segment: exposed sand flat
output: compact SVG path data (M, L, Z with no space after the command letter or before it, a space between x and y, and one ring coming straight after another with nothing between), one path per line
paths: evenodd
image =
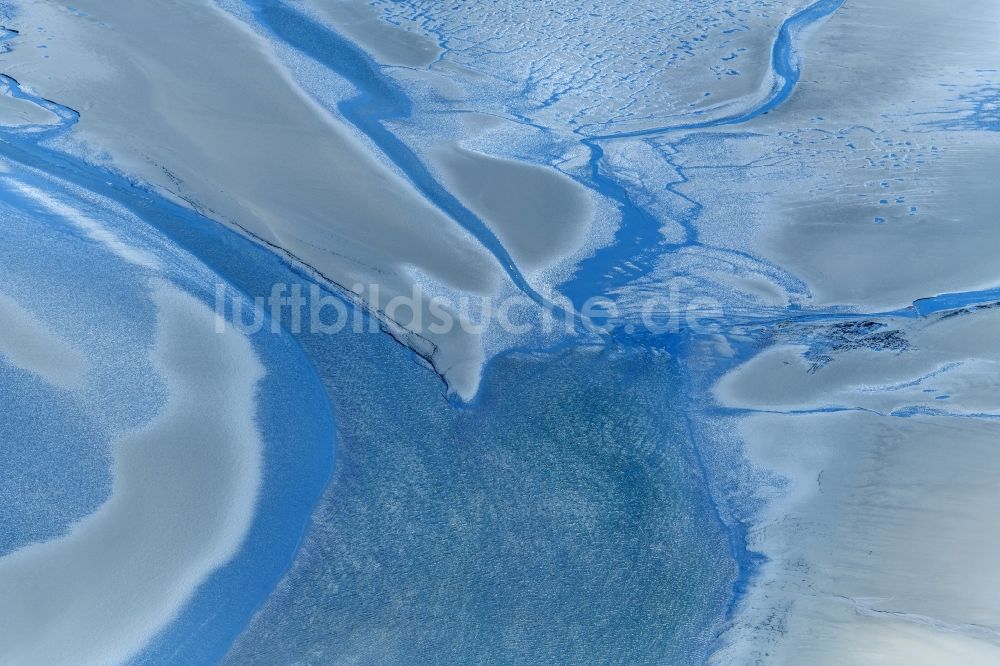
M771 558L745 601L736 628L726 637L733 643L717 657L720 663L817 664L991 664L1000 661L1000 607L995 592L1000 582L1000 565L995 556L1000 537L991 518L1000 506L1000 490L995 482L1000 469L1000 422L942 417L899 418L855 413L798 416L762 415L751 418L743 429L751 459L791 480L789 494L774 504L752 536L752 546Z
M65 537L24 548L0 559L0 662L7 664L108 664L124 662L164 628L209 574L233 557L249 529L261 475L261 441L255 425L255 392L264 371L247 338L231 330L223 334L215 333L213 312L203 304L167 283L156 283L154 297L159 308L158 335L152 358L168 382L169 400L163 412L142 429L115 442L112 496L98 511L77 523Z
M7 94L0 87L0 125L15 127L31 125L55 125L59 119L56 115L27 100L19 99Z
M349 100L343 111L353 123L392 153L431 199L464 225L474 231L504 264L513 264L520 275L531 273L531 284L526 288L514 277L524 292L554 286L544 283L582 251L595 222L594 194L550 165L561 159L548 153L539 155L541 163L534 163L524 145L552 140L545 132L496 115L484 116L466 110L494 96L479 89L483 75L446 65L447 49L421 28L423 20L381 16L386 8L355 1L282 3L280 12L274 8L248 18L235 2L223 3L229 11L255 25L258 20L276 32L266 34L279 57L305 89L322 96L318 82L345 71L363 93ZM404 151L372 133L369 115L387 113L393 118L386 124L406 145ZM357 59L345 36L367 55ZM435 57L424 57L429 48ZM280 28L288 22L294 29ZM392 66L404 60L406 66ZM381 71L368 71L386 65Z
M297 0L291 3L318 16L354 42L360 44L382 64L410 67L425 67L437 59L442 51L435 39L424 33L415 25L394 25L382 20L382 10L370 3L353 0Z
M876 332L900 331L910 348L896 354L860 348L839 352L832 363L816 370L814 361L802 356L808 348L804 346L778 346L763 352L722 379L715 392L724 405L754 410L813 410L829 408L860 408L884 414L910 407L948 411L960 414L1000 413L1000 310L990 309L962 315L915 320L891 320Z
M853 350L835 354L827 365L814 371L798 359L803 347L776 347L743 365L722 381L717 392L724 403L753 410L785 412L839 408L857 411L757 414L742 422L749 461L786 479L751 532L751 547L770 558L742 604L735 628L726 637L731 644L716 657L720 663L827 664L990 664L1000 662L1000 562L996 557L1000 536L991 517L1000 507L1000 420L967 415L1000 412L995 383L1000 338L998 313L991 309L956 316L895 322L912 347L904 353ZM912 408L940 411L939 415L888 416L890 412L913 414Z
M84 214L43 191L25 184L12 181L15 191L56 214L83 231L86 236L120 258L133 265L153 270L160 268L159 260L151 253L126 242L113 232L106 228L102 223L88 217Z
M971 290L1000 282L995 250L1000 244L1000 228L995 222L1000 196L994 177L1000 167L1000 137L994 132L976 131L974 99L979 88L988 83L1000 57L1000 5L989 0L967 0L946 4L929 0L861 0L848 2L811 35L803 50L803 78L793 97L779 109L748 124L746 128L773 136L790 129L808 150L790 147L804 163L794 179L768 193L760 215L767 223L754 241L755 250L807 281L817 304L852 303L871 310L895 308L937 293Z
M439 72L451 71L464 87L484 83L497 91L525 116L557 133L569 133L574 125L594 134L659 127L689 114L743 107L769 85L770 46L780 21L803 2L766 2L749 9L737 3L669 3L628 0L583 1L572 4L572 12L562 3L502 1L483 3L373 2L390 22L417 23L429 34L440 37L447 50L433 66ZM469 100L482 109L497 108L490 93ZM305 0L311 5L329 4L332 0ZM699 47L692 48L692 37Z
M5 55L5 70L43 95L82 112L71 136L107 151L115 167L181 197L221 220L234 224L287 252L342 286L379 283L384 300L411 291L413 272L458 292L492 293L502 281L500 265L470 235L419 196L409 183L377 158L375 152L298 88L261 38L211 2L88 0L74 4L74 11L46 2L26 2L19 12L12 52ZM433 338L440 368L474 367L474 372L451 372L453 387L465 396L476 389L481 352L478 336L457 333Z
M87 360L75 347L48 329L46 325L23 307L13 298L0 291L0 358L23 370L33 373L53 385L66 389L76 389L81 387L89 367Z
M1000 244L1000 227L994 222L1000 194L993 177L1000 165L1000 132L996 132L996 63L1000 57L1000 8L994 3L969 0L947 6L926 0L848 1L796 43L802 75L791 97L780 106L743 124L662 138L666 156L687 180L658 195L654 178L644 187L665 206L683 205L673 191L702 205L693 224L702 244L749 253L777 270L767 274L796 303L818 307L855 305L868 312L892 310L939 293L980 289L1000 284L1000 271L993 255ZM620 173L650 152L622 141L619 153L607 152ZM657 273L668 276L688 270L675 254L662 260ZM693 269L703 274L707 259Z
M433 163L443 172L443 181L463 202L489 225L520 266L527 270L546 268L578 249L584 243L595 212L591 197L581 186L557 171L535 165L494 157L454 145L432 150Z

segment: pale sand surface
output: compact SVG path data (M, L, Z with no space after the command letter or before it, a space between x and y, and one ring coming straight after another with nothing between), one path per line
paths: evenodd
M80 111L82 117L70 135L76 140L102 149L115 167L165 190L218 219L240 227L343 286L378 283L385 298L410 293L415 272L446 289L475 294L493 294L505 280L498 264L472 236L423 199L402 176L382 162L376 152L304 93L270 51L267 42L208 0L180 3L163 0L139 4L122 0L85 0L73 6L84 15L44 2L26 2L19 12L12 52L5 55L5 71L30 85L42 95ZM458 331L446 336L429 335L438 352L434 361L459 393L469 397L477 386L482 352L478 336Z
M20 127L30 125L54 125L60 120L55 114L27 100L19 99L4 93L0 83L0 125L15 127Z
M717 656L718 663L823 664L997 663L1000 653L1000 609L995 592L1000 582L1000 569L995 556L1000 537L991 517L1000 506L1000 492L995 481L1000 465L1000 422L938 417L898 418L856 413L797 416L762 415L751 418L743 427L751 460L783 475L793 485L772 506L752 534L751 545L770 558L742 605L736 627L725 637L731 644Z
M801 359L804 346L774 347L738 368L720 382L717 393L722 403L759 412L740 423L751 463L780 477L751 533L751 547L769 558L742 604L734 628L725 636L730 645L716 656L719 663L988 664L1000 661L1000 562L996 558L1000 537L993 516L1000 507L1000 425L996 383L1000 344L1000 312L990 309L955 316L892 322L911 344L907 352L845 351L817 370ZM889 416L911 413L912 408L938 410L937 415ZM832 408L855 411L816 412Z
M946 4L930 0L862 0L848 2L811 35L802 50L803 76L794 96L782 107L742 128L772 134L789 130L801 143L802 167L779 188L767 193L760 217L767 221L751 243L755 250L806 280L818 304L852 303L870 310L891 309L937 293L971 290L1000 283L995 251L1000 245L1000 229L995 215L1000 199L994 176L1000 168L1000 136L993 132L942 131L934 122L965 117L973 110L959 99L988 79L1000 57L1000 4L986 0L967 0Z
M50 330L46 324L20 304L15 298L0 292L0 360L5 361L21 369L36 375L52 385L69 390L82 388L90 363L71 343Z
M581 247L593 220L595 212L591 197L585 189L554 169L491 156L450 144L431 151L432 163L442 172L444 184L471 210L481 217L503 243L519 266L528 271L548 267Z
M0 662L7 664L103 664L124 662L167 625L208 575L235 555L250 526L261 475L261 441L255 425L255 392L264 371L247 338L231 330L215 333L213 311L190 296L165 282L154 283L154 298L159 308L157 341L153 353L154 363L168 383L169 399L163 412L142 428L114 443L113 494L98 511L75 524L66 536L24 548L0 559Z
M371 3L357 0L296 0L292 4L319 17L349 39L359 44L379 62L386 65L410 67L426 67L435 61L442 53L442 49L433 37L424 33L417 25L404 23L395 25L382 20L382 11Z
M900 353L879 352L861 348L839 352L833 363L817 368L814 361L802 356L808 348L802 345L779 346L768 349L724 377L716 387L716 394L725 405L756 410L812 410L834 408L861 408L884 414L909 407L946 410L961 414L1000 413L1000 310L991 309L958 316L914 320L890 319L881 332L898 331L906 338L909 349Z
M133 265L153 270L160 268L159 260L150 252L128 243L100 222L88 216L80 211L37 188L12 180L15 191L54 213L83 231L87 238L101 245L116 256Z
M756 271L766 260L777 290L786 292L790 301L805 306L855 306L866 312L893 310L934 294L980 289L1000 284L994 248L1000 247L1000 227L995 222L1000 190L993 183L1000 152L1000 132L976 127L976 115L989 124L994 66L1000 56L1000 9L993 3L965 0L951 7L926 0L856 1L846 3L798 44L802 76L791 98L778 108L737 126L662 137L659 152L636 141L619 141L605 154L618 172L668 157L670 169L681 169L668 191L654 177L642 184L664 220L687 198L701 205L693 227L702 246L690 251L702 255L686 264L678 252L661 259L656 278L693 272L756 297L760 290L705 274L713 266L708 247L748 253L754 261L732 260ZM684 238L675 225L665 236L678 242ZM977 112L974 99L985 101Z
M375 2L389 21L416 22L433 38L440 36L446 50L431 69L452 75L460 87L475 90L478 82L489 88L469 96L467 109L499 111L493 89L532 122L569 136L575 127L590 135L671 125L692 113L719 114L723 109L744 108L770 86L770 48L779 23L804 2L763 2L743 11L710 3L664 3L653 0L592 0L575 3L571 15L561 3L501 1L460 4ZM325 4L331 0L307 0L312 4Z

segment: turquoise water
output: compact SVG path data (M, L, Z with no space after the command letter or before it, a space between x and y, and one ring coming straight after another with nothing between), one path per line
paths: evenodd
M602 348L527 349L502 355L488 365L481 394L470 406L449 401L444 384L409 351L384 334L354 334L349 329L333 336L259 333L252 338L268 369L257 406L266 447L264 487L250 537L236 558L204 584L182 615L137 659L138 663L303 663L345 661L366 664L694 663L705 660L753 568L739 520L746 514L725 503L731 480L717 474L730 461L708 458L700 443L713 436L698 420L719 368L699 366L699 350L684 333L657 337L619 335ZM7 367L0 377L14 415L0 425L0 435L21 445L8 448L0 476L6 489L25 479L44 479L47 502L36 503L30 516L9 502L0 517L13 527L0 535L0 553L55 534L99 505L108 492L106 436L155 415L164 395L139 354L149 344L152 313L132 272L106 273L95 256L75 251L79 240L57 220L24 215L26 203L15 196L3 199L11 212L1 222L12 243L1 252L7 288L25 293L72 286L76 321L62 321L63 330L83 338L113 311L122 329L92 353L113 359L127 341L139 365L108 370L105 394L117 397L99 410L112 421L98 428L77 408ZM140 221L131 228L99 205L75 202L134 242L152 232L167 246L185 249L198 271L177 271L176 282L211 305L217 280L246 296L267 296L273 284L305 281L277 257L233 232L87 163L38 145L39 136L11 132L0 149L13 163L53 173L129 209ZM407 118L410 102L362 53L278 4L254 2L275 32L358 85L361 95L340 108L417 187L485 242L521 289L534 293L493 236L437 183L412 151L380 121ZM657 219L633 205L624 187L602 172L603 151L591 141L590 187L619 204L625 223L614 244L596 255L563 289L577 301L646 273L666 248L658 245ZM826 0L788 19L774 46L774 65L784 80L745 116L682 126L689 129L741 122L786 100L799 76L791 42L801 28L840 5ZM611 269L644 252L636 273L606 279ZM68 130L77 117L66 109L52 135ZM43 413L52 429L26 434ZM726 361L730 366L755 352L748 347ZM24 498L19 490L0 498Z
M268 369L258 405L266 444L265 486L251 535L235 560L205 583L181 617L140 656L138 663L211 663L220 658L263 602L261 612L229 657L235 663L289 656L363 654L363 663L432 663L469 661L537 663L557 655L579 660L593 655L642 661L705 654L724 613L738 573L728 536L718 521L687 434L672 356L640 348L615 350L569 349L546 356L511 354L491 364L480 400L466 408L448 401L443 383L386 334L355 334L349 329L335 336L257 334L254 339ZM272 283L303 280L274 255L225 229L101 171L25 142L5 146L6 155L33 166L58 164L65 177L127 207L140 219L139 228L129 228L106 211L100 219L134 243L147 233L160 235L246 295L266 295ZM153 313L126 269L113 284L91 280L91 290L73 291L78 310L96 322L114 307L131 325L120 330L147 330ZM29 277L72 285L69 274L101 275L90 255L40 262L43 233L36 253L26 241L10 257ZM107 491L107 474L95 474L83 483L76 516L93 509ZM210 304L215 287L203 273L180 271L173 279ZM153 388L146 394L125 395L117 410L145 404L134 420L154 413L163 396ZM53 468L73 469L75 452L67 448L46 463ZM311 509L330 472L334 440L337 464L307 530ZM54 219L47 224L72 248L80 241ZM4 469L11 475L29 472L29 455ZM106 452L95 438L93 467L99 471ZM311 382L321 379L326 396L317 404ZM27 236L40 222L21 218ZM273 595L271 591L291 565L289 576Z
M14 133L0 147L10 171L0 178L0 226L8 242L0 252L0 290L15 298L62 337L72 341L94 365L81 392L70 393L47 386L28 373L0 360L0 393L6 406L0 424L0 495L5 501L0 516L0 553L65 534L73 522L95 511L110 494L111 443L157 416L166 399L165 387L147 357L154 338L156 312L150 297L149 277L164 278L213 308L217 283L235 291L251 275L263 281L288 271L277 257L214 223L133 186L120 177L38 146L31 136ZM329 477L334 455L334 430L329 402L315 369L296 341L288 333L272 334L267 327L251 339L267 374L259 385L257 416L264 445L264 476L253 525L236 558L205 582L182 614L137 660L141 663L216 663L289 567L316 502ZM75 215L85 215L133 246L157 255L164 269L152 273L122 261L67 219L17 193L19 183L53 196ZM241 271L228 280L221 256L237 258ZM58 172L63 182L51 180L25 166ZM189 236L173 238L170 231L182 229Z
M549 355L511 354L492 363L478 405L467 409L449 407L435 378L412 367L391 343L353 338L323 350L306 344L327 380L338 421L338 464L294 568L228 657L228 663L327 662L342 659L371 664L400 663L686 663L704 654L725 611L737 573L726 534L716 520L686 432L671 357L642 349L603 350L571 349Z

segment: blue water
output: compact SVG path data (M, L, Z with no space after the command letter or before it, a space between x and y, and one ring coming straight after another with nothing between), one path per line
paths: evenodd
M384 122L410 118L412 111L411 101L402 89L361 49L335 32L315 22L278 0L253 0L245 3L252 8L258 21L274 34L275 38L300 51L349 81L358 89L359 95L340 102L337 107L342 116L366 135L386 157L390 159L429 201L472 234L491 253L517 287L538 304L545 305L546 301L526 280L505 248L484 222L459 202L457 198L438 182L414 151L388 129Z
M967 292L947 293L929 297L915 301L913 307L920 316L927 316L937 313L962 309L970 306L985 305L994 305L1000 302L1000 287Z
M67 222L4 190L0 199L13 212L0 220L11 242L1 255L5 289L38 311L38 315L58 322L57 331L80 343L99 368L89 377L91 400L81 405L35 385L32 379L4 369L2 390L10 406L22 406L17 419L7 417L0 431L19 446L6 449L1 478L14 482L19 504L30 500L26 486L45 494L47 484L60 483L60 492L25 507L6 524L0 548L5 550L63 533L70 523L97 508L110 491L108 441L154 416L165 398L146 357L156 321L141 272L97 247ZM184 612L139 658L138 663L216 663L289 567L333 464L334 430L332 414L324 387L298 342L287 333L271 334L266 328L251 339L268 375L259 385L258 414L264 447L264 478L258 507L249 536L235 559L210 578L199 590ZM134 185L116 175L37 144L38 140L67 130L76 118L67 112L57 128L4 132L0 152L14 166L9 178L60 196L63 201L100 221L131 243L158 253L177 245L193 256L168 262L165 277L213 308L216 279L235 288L264 285L289 272L277 257L221 226ZM19 166L57 174L62 179L124 207L139 218L141 228L133 228L117 214ZM41 429L32 425L39 420L49 425ZM63 411L67 419L53 419Z
M11 96L17 99L28 101L52 113L58 118L58 122L52 127L36 127L27 129L35 134L36 140L58 133L68 126L76 123L80 117L78 112L63 105L58 104L42 97L24 92L21 87L19 82L11 77L0 74L0 79L7 87ZM0 54L11 48L8 42L18 35L17 31L0 26ZM5 14L4 7L0 4L0 17Z
M360 343L352 336L315 340L300 336L325 378L338 416L338 468L298 564L233 658L236 663L275 658L266 644L281 634L280 655L351 654L353 643L370 633L404 625L409 663L439 663L466 659L470 648L495 661L510 650L510 641L518 641L524 663L537 663L541 650L556 649L570 660L609 650L628 650L642 661L705 654L739 579L740 540L727 534L711 501L696 454L690 447L675 386L680 368L669 368L669 354L658 358L657 372L640 373L645 350L624 349L611 370L600 367L612 358L568 351L556 360L506 356L490 366L482 396L470 407L449 406L436 379L404 373L390 360L408 353L384 342L373 360L369 342ZM589 541L515 514L539 503L539 489L517 487L532 482L579 494L581 481L611 462L603 459L622 444L595 435L605 427L587 420L611 413L626 424L617 440L643 443L637 452L624 448L616 464L635 467L660 446L662 471L643 480L620 476L615 492L619 500L643 511L654 510L661 537L653 546L670 551L672 559L655 566L656 554L632 551L628 560L638 580L606 590L608 569L597 565L602 553L615 554L620 541L643 528L617 522ZM406 117L411 105L402 92L358 49L280 3L254 2L255 19L282 40L352 81L362 94L338 105L338 110L376 142L433 202L444 201L410 149L383 127L380 119ZM464 545L446 537L447 517L477 494L494 503L495 524L473 525ZM559 424L602 455L551 462L552 451L569 445L553 433ZM577 549L596 561L573 578L556 574L567 555L558 549ZM375 529L368 514L386 492L405 496L391 512ZM465 571L454 597L442 600L434 589L442 571ZM488 602L497 593L491 587L500 571L523 582L521 592ZM381 565L361 581L341 561L374 556ZM651 616L638 623L627 612L651 586L663 593L643 600ZM618 386L642 385L659 400L620 400ZM488 454L521 457L517 475L481 457ZM506 635L487 636L482 633L504 612L512 613ZM556 551L517 550L515 541L532 542L547 535ZM592 586L601 586L604 603L587 609L580 597ZM521 377L551 377L525 396ZM371 663L388 663L402 656L389 651L368 656ZM595 397L566 397L566 392L590 383ZM566 623L606 628L583 638ZM375 439L351 433L358 422L380 434ZM667 434L643 423L658 418L671 426ZM662 499L647 507L642 492L662 494ZM563 517L574 507L539 507ZM425 617L428 599L436 603L437 617ZM478 636L473 646L466 645L465 625ZM504 363L510 366L502 383L493 376ZM599 516L601 498L590 497L591 512ZM574 484L559 476L575 465ZM460 497L433 496L447 486ZM350 378L359 373L371 386L360 386ZM401 395L399 386L420 385ZM348 363L364 370L337 370ZM349 591L330 598L329 589ZM472 229L488 245L494 240ZM470 468L469 455L481 461ZM501 386L518 386L515 394Z
M818 0L806 8L794 14L782 23L772 47L771 68L776 77L776 81L767 95L744 111L731 115L700 121L685 122L658 127L593 136L594 140L610 140L656 136L681 131L697 130L742 124L759 116L771 112L789 99L793 93L801 75L796 43L803 31L831 15L844 4L844 0Z
M228 658L234 664L357 659L359 663L682 663L705 655L731 595L737 569L726 533L718 522L684 426L677 367L668 354L643 349L567 350L546 355L510 354L491 362L478 405L461 409L447 406L438 383L428 373L403 372L405 352L388 341L347 336L312 352L329 381L338 419L338 465L296 566Z
M713 379L756 352L768 333L736 348L734 356L703 365L703 341L683 330L677 337L614 334L615 344L597 354L570 347L547 356L505 355L490 364L479 401L461 410L441 410L431 377L383 376L390 348L376 361L351 338L335 346L352 352L321 361L340 420L339 463L302 554L286 581L231 652L230 663L269 663L279 656L324 661L342 658L367 663L698 663L708 653L718 630L749 585L760 558L746 550L747 521L754 506L718 456L708 460L700 443L713 435L700 423ZM591 152L586 184L617 205L624 219L613 244L590 257L563 290L575 304L645 276L664 253L696 245L699 202L687 199L683 241L669 246L659 240L660 221L635 203L636 197L605 162L603 143L623 139L662 139L663 135L737 125L774 110L790 98L801 75L795 44L804 30L842 6L840 1L822 0L789 18L780 28L771 54L776 86L748 110L731 116L582 139ZM277 36L372 95L387 94L370 81L385 81L370 62L359 71L341 51L326 53L319 43L329 38L301 27L309 20L274 2L257 18ZM751 324L857 321L862 315L837 310L809 311L791 306ZM363 374L371 385L340 388L344 375ZM660 536L635 549L621 549L621 542L645 538L650 532ZM771 275L781 271L753 256L739 256ZM650 565L647 550L662 553L659 569ZM680 180L670 187L678 195L687 175L675 166ZM286 19L299 28L290 33L274 26ZM881 316L915 316L919 306ZM349 120L361 107L338 107ZM391 141L375 138L381 149L392 153ZM656 506L655 516L645 513L647 500ZM645 605L652 596L661 606Z
M298 600L290 607L273 601L264 607L271 654L308 656L322 644L335 652L387 625L406 630L409 663L439 663L444 654L465 661L470 653L504 655L516 643L525 663L534 663L539 651L590 651L627 650L638 658L704 653L727 601L736 572L723 527L717 523L690 445L677 426L669 357L625 350L621 354L567 352L561 360L517 356L498 361L489 372L486 389L475 407L456 407L447 400L440 380L417 362L413 354L385 335L343 333L337 337L258 334L253 341L268 370L258 404L265 441L265 482L251 534L235 560L210 578L177 621L140 656L137 663L215 663L289 568L319 492L327 482L333 450L332 401L337 417L338 467L314 518L289 582ZM8 160L49 171L121 205L247 296L268 294L272 282L304 280L274 255L209 221L79 160L38 146L29 134L11 134L1 148ZM170 278L210 304L215 290L197 273L180 272ZM102 298L77 299L97 316L117 298L113 288ZM138 329L151 326L151 312L126 311ZM17 254L40 273L49 268L36 254ZM84 257L76 275L99 272L92 258ZM72 466L71 450L50 463ZM618 401L621 386L633 386L631 398ZM266 661L269 649L258 645L253 654ZM135 243L135 230L115 228ZM469 533L453 532L457 519ZM330 566L340 569L337 576L325 576ZM506 621L503 633L489 629ZM599 592L600 603L584 600ZM319 631L304 637L305 626Z
M589 151L589 177L581 182L617 204L621 218L614 242L580 263L572 279L560 289L577 307L592 296L609 292L648 275L664 253L700 245L694 223L701 211L701 204L684 196L678 189L688 179L683 169L666 160L679 174L679 181L667 185L668 189L688 204L688 208L673 220L684 228L685 239L679 243L664 243L660 235L662 223L635 203L622 184L602 167L604 154L601 143L629 139L648 139L743 124L776 109L791 97L799 81L801 73L796 43L804 30L829 16L841 6L844 0L819 0L782 22L772 48L771 68L776 80L769 93L740 113L703 120L687 121L645 129L589 136L581 140ZM764 264L760 258L752 257L753 261Z
M365 663L694 663L705 660L759 562L746 548L747 497L734 498L738 484L720 470L728 463L705 454L704 405L713 378L755 352L756 340L742 344L729 359L706 359L691 331L666 336L614 335L606 346L507 353L488 364L480 397L470 406L450 403L441 382L412 352L384 334L272 335L265 330L252 339L268 371L259 394L259 416L266 446L264 486L250 536L235 560L211 577L181 615L139 658L138 663L270 663L350 660ZM5 396L26 418L4 420L0 437L27 442L33 414L45 413L50 427L31 435L48 443L45 449L11 448L0 475L4 483L65 469L44 481L51 500L33 507L37 521L25 521L6 505L0 516L16 527L0 536L0 553L38 538L50 537L96 507L108 491L106 436L157 413L163 389L133 369L113 391L102 421L92 425L82 410L12 369L0 371ZM208 270L244 296L268 295L274 282L307 282L307 278L253 242L108 172L37 143L65 131L79 118L75 111L28 95L11 79L12 91L57 113L59 126L3 132L0 153L16 164L48 172L128 208L166 244L189 252L191 270L175 269L170 278L211 306L216 289ZM618 205L624 219L613 244L589 258L564 290L575 303L645 275L664 253L695 244L699 203L689 199L681 244L660 244L658 219L637 205L630 190L606 170L601 142L737 124L775 109L791 96L800 73L794 42L803 29L837 9L839 0L821 0L783 23L771 52L777 86L749 111L726 118L589 138L589 186ZM379 147L428 199L481 240L520 288L540 301L495 236L436 181L414 152L385 125L409 117L413 106L403 90L358 48L279 2L254 0L255 18L277 37L351 81L360 92L337 109ZM77 315L60 324L77 333L109 313L127 323L111 343L136 351L149 345L153 315L128 269L107 275L107 258L75 249L83 240L56 218L35 222L44 228L32 246L30 220L13 216L0 219L7 233L21 226L21 240L0 252L7 288L33 293L27 285L73 285ZM998 300L997 290L934 297L892 315L917 316ZM858 314L788 310L756 323L857 320ZM61 189L17 167L13 177L53 191ZM119 225L117 231L134 243L144 234ZM17 212L28 204L8 194L4 204ZM638 268L626 275L612 271L628 260ZM111 212L97 212L110 226L123 224Z
M99 439L100 432L90 421L88 412L68 403L60 392L22 371L0 365L0 397L3 401L5 416L0 422L0 439L4 444L0 462L0 557L25 545L59 536L75 521L93 512L102 503L110 489L110 455ZM37 418L44 413L44 421Z
M0 422L0 439L5 445L0 453L0 493L4 496L0 535L0 553L64 533L72 522L94 511L110 492L110 453L107 445L108 433L133 428L156 413L163 401L157 382L132 380L144 373L153 375L142 350L152 342L147 325L155 315L131 274L115 261L94 265L101 257L81 246L79 236L62 220L35 208L0 181L0 221L6 241L0 250L0 290L32 309L36 317L52 323L65 338L80 340L77 344L87 356L109 359L92 372L91 382L103 386L95 410L68 397L65 390L49 385L33 375L0 361L0 388L4 401L4 417ZM118 321L114 335L93 335L110 321ZM126 325L118 317L126 311L132 324ZM81 284L81 270L90 277Z

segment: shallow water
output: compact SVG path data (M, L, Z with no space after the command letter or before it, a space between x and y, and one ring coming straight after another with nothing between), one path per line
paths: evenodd
M417 362L415 355L382 333L355 334L349 329L338 335L255 335L268 372L257 406L266 448L264 485L252 532L236 559L207 581L179 618L137 658L140 664L179 659L189 663L210 663L222 654L289 565L317 491L326 480L335 438L338 462L291 573L232 655L238 663L262 652L254 635L263 626L267 642L282 654L341 648L352 638L363 652L370 630L396 636L369 656L370 664L413 652L412 636L421 629L423 661L462 660L472 651L498 661L515 650L523 664L557 654L630 654L642 660L707 652L737 576L727 536L717 519L687 435L670 355L637 349L564 351L549 357L515 354L495 362L478 402L466 408L449 401L439 378ZM268 294L272 283L303 280L275 256L215 224L140 190L97 185L110 176L66 160L74 180L120 202L141 218L128 229L111 210L75 203L131 239L161 234L246 295ZM123 268L119 285L92 283L92 295L74 292L76 305L91 317L106 318L100 307L114 307L136 327L153 315L139 287L130 301L124 297L134 277ZM77 501L76 517L92 511L108 492L106 474L88 474ZM330 407L305 403L305 385L314 371L322 378L336 419L336 436L323 415ZM210 274L181 271L175 278L210 304L214 289ZM145 412L136 411L138 394L124 390L118 410L131 410L136 424L155 412L163 395L154 390ZM52 267L67 274L95 274L92 257L84 255L80 265L59 260ZM14 257L39 280L48 277L23 249ZM25 475L42 460L31 458L5 468L12 475ZM50 464L70 470L69 449ZM107 446L96 437L97 470ZM316 371L297 365L304 349ZM41 151L30 153L34 164L49 157Z
M576 349L545 355L513 354L493 362L477 405L459 410L444 403L439 384L424 372L402 372L407 362L398 351L352 339L311 353L320 358L338 418L338 464L295 567L229 656L229 663L270 663L276 659L357 659L359 663L483 663L680 662L705 652L730 595L736 571L725 532L717 520L688 438L674 363L667 354L633 349L614 350Z
M841 8L838 0L824 0L786 15L766 2L758 19L770 21L770 84L715 106L656 108L643 118L600 117L600 104L589 106L560 130L552 118L565 111L577 73L532 71L525 89L457 100L425 94L413 72L387 72L351 43L287 4L254 0L254 17L268 34L325 67L325 75L359 92L327 110L346 119L431 202L478 238L523 292L542 300L494 234L439 183L425 163L428 120L469 111L494 113L519 128L498 155L561 170L618 214L611 241L558 275L543 276L578 305L591 294L615 295L625 309L610 335L556 344L529 336L488 363L480 392L470 404L458 401L421 359L384 332L291 335L287 312L280 333L258 332L250 338L267 372L256 397L265 471L252 526L234 558L202 582L183 610L134 660L138 663L249 663L353 661L357 663L690 663L704 661L720 643L763 564L748 542L770 475L744 461L734 419L751 409L717 408L712 391L718 378L773 345L794 346L813 374L849 352L895 355L912 352L905 327L941 313L990 304L999 296L989 287L900 302L868 315L852 301L815 306L808 283L751 241L769 198L834 167L802 165L822 141L850 142L857 128L829 133L815 114L806 141L767 114L786 108L800 80L800 45L815 24ZM244 299L268 295L274 283L308 283L309 278L269 250L122 177L57 150L79 115L6 81L19 99L33 101L59 117L55 125L2 131L9 173L0 174L0 223L9 242L0 249L0 294L13 294L94 362L87 392L69 397L12 363L0 362L0 385L8 411L1 423L0 510L0 557L38 540L57 538L109 497L112 441L154 419L170 395L150 360L155 314L140 257L150 257L165 277L211 308L218 284ZM722 306L704 331L685 324L664 333L636 331L638 302L685 277L685 298L709 296ZM443 62L477 64L449 33L469 17L453 8L398 2L389 13L414 14L440 41ZM991 86L957 98L973 111L933 126L936 133L993 129ZM512 59L482 55L496 81L519 85ZM751 29L748 20L708 18L712 33ZM58 198L64 208L46 210L23 186ZM850 411L861 407L823 403L788 413ZM925 406L893 406L892 418L930 413ZM566 74L568 87L537 99L536 93ZM372 320L345 303L367 330ZM698 50L684 37L677 52ZM916 211L901 193L892 201Z
M110 447L125 434L141 427L158 414L168 396L148 357L156 315L146 278L164 279L198 297L211 310L217 283L239 288L206 266L214 253L248 252L261 261L241 262L246 271L272 277L282 266L280 260L235 234L162 199L136 189L118 177L70 159L60 162L60 176L92 190L79 189L38 175L11 161L3 177L3 229L9 241L2 254L3 290L25 304L55 332L78 346L92 365L82 389L72 393L48 387L32 375L3 363L3 395L8 408L0 426L4 436L3 492L20 499L5 504L2 548L5 554L36 541L60 538L76 520L94 512L111 494ZM271 334L267 328L252 339L268 375L260 384L257 417L264 442L264 475L253 524L234 561L203 583L183 614L143 657L158 664L166 656L207 663L218 659L280 578L293 557L312 508L329 475L333 454L333 430L329 404L314 370L296 342L288 334ZM154 271L132 265L89 237L86 228L73 221L83 215L102 229L155 256L162 267ZM45 163L49 153L36 147L30 137L13 136L5 151L9 156L25 158L32 166ZM197 258L169 237L170 230L182 227L218 240L200 244ZM24 183L59 201L59 215L16 192Z

